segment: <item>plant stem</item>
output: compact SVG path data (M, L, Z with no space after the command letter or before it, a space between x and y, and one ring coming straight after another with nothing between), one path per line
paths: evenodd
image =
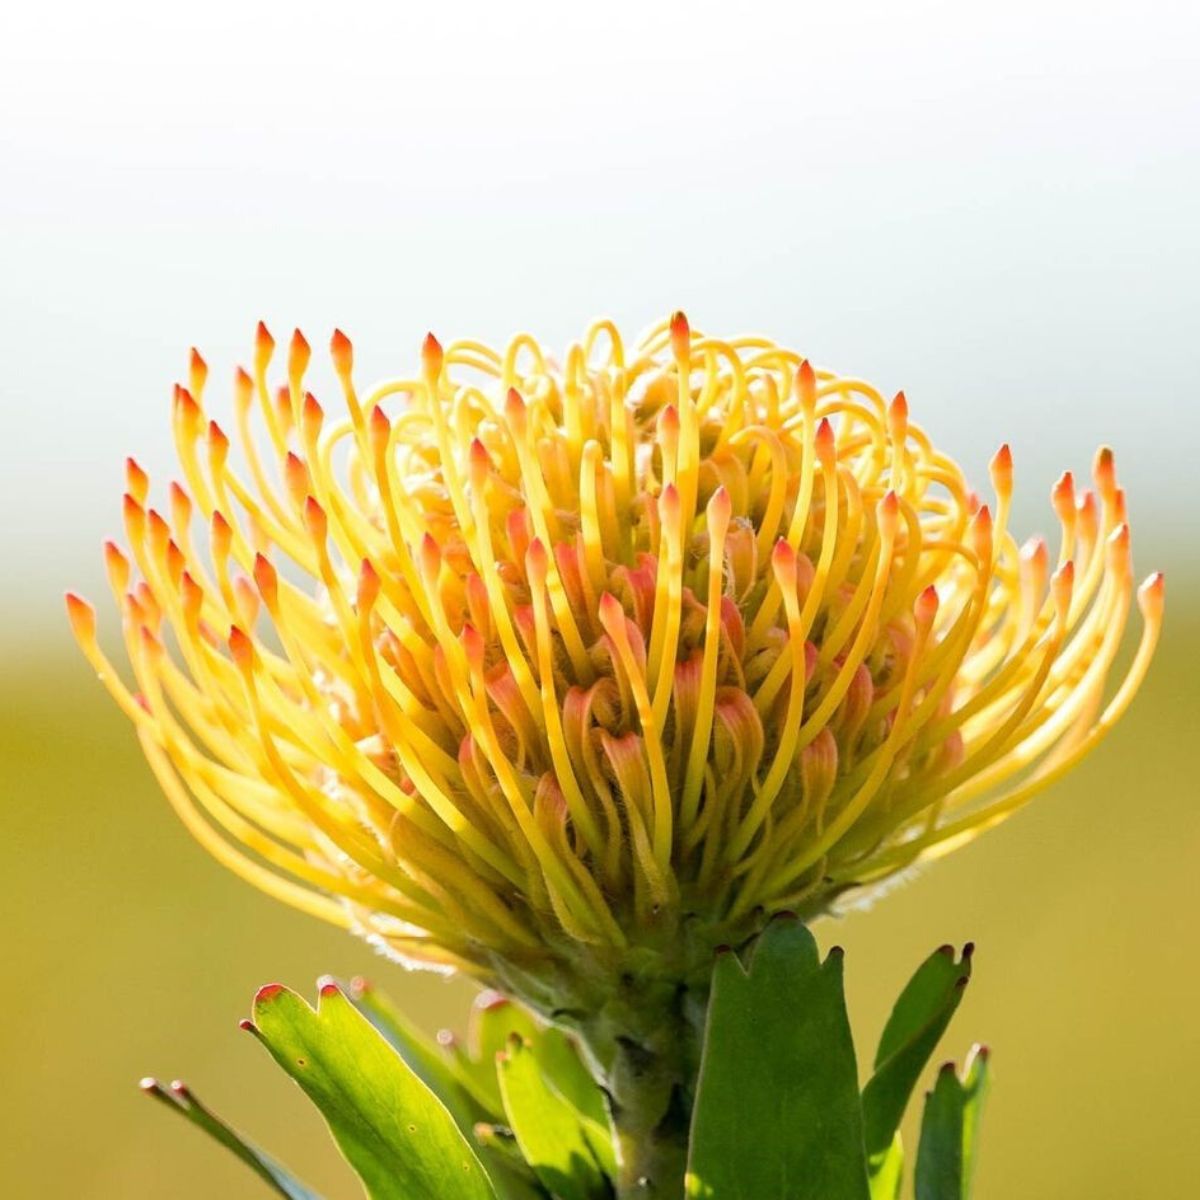
M618 1158L617 1197L621 1200L679 1200L683 1195L689 1133L707 996L707 983L695 988L663 977L626 975L619 991L603 1009L585 1022L581 1031L594 1059L601 1065L600 1078L608 1095Z

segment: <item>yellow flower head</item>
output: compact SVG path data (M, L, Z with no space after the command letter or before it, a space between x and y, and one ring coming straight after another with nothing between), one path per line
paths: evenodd
M68 596L76 636L135 727L153 770L188 828L225 863L262 889L415 960L461 966L484 978L671 946L684 926L727 941L784 907L815 915L845 891L880 881L1001 821L1093 748L1125 709L1147 670L1162 619L1163 577L1153 575L1138 592L1145 628L1131 667L1115 689L1107 685L1133 598L1129 528L1110 450L1098 453L1092 491L1063 476L1052 495L1063 533L1056 553L1037 538L1020 548L1007 529L1013 470L1007 446L991 462L993 503L979 503L959 468L910 420L902 393L888 403L866 382L821 371L767 339L700 337L679 313L627 350L613 325L600 321L558 361L524 334L500 353L473 341L425 342L418 374L357 392L349 340L335 332L331 349L345 410L333 421L304 386L310 346L295 333L280 388L267 382L275 344L260 325L253 372L236 374L237 465L225 431L204 413L206 365L193 353L189 387L176 389L173 419L184 483L171 483L166 508L148 507L148 478L130 461L124 520L133 557L105 548L138 690L127 690L98 647L92 609Z

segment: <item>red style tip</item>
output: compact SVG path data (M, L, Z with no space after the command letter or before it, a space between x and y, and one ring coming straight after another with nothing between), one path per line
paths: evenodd
M822 418L818 425L815 436L815 446L818 457L824 465L832 462L836 456L836 441L832 425L828 418Z
M381 589L381 579L369 559L364 559L361 564L359 575L356 600L357 606L360 612L367 611L373 607Z
M804 359L800 364L796 373L793 386L796 397L804 408L809 409L814 408L816 401L816 380L815 371L808 360Z
M304 509L304 521L309 534L317 541L324 542L327 532L327 520L325 511L315 497L310 494L305 498Z
M126 457L125 464L126 486L129 493L135 496L140 503L144 503L149 490L149 477L133 457Z
M672 314L670 322L670 334L673 351L677 359L683 359L690 355L690 349L691 331L688 319L683 311L678 310Z
M539 537L534 537L530 542L526 552L526 569L528 574L539 582L544 582L548 571L548 556L544 545Z
M94 637L96 624L95 619L95 611L91 605L75 592L69 591L65 594L66 606L69 620L76 637L82 641L89 641Z
M324 410L311 392L306 392L304 399L302 416L307 431L311 434L319 433L324 419Z
M440 343L433 333L428 332L423 342L421 352L422 365L427 376L435 381L440 374L443 362L443 350Z
M377 405L372 408L369 420L371 434L377 437L387 438L390 434L390 421L381 406Z
M339 375L348 375L353 367L353 348L350 339L339 329L335 328L330 343L330 354Z
M258 1034L257 1026L248 1018L244 1018L238 1021L238 1028L243 1031Z
M936 616L939 605L939 597L935 586L931 584L921 592L916 602L914 612L918 624L931 625Z
M252 669L254 654L253 647L250 637L238 625L233 625L230 630L228 644L231 655L235 663L244 670Z
M505 413L510 422L516 425L523 426L526 409L526 404L520 392L514 387L510 387L507 392L505 402Z
M1012 453L1008 444L1004 442L992 458L989 469L996 487L1000 490L1011 488L1013 467Z

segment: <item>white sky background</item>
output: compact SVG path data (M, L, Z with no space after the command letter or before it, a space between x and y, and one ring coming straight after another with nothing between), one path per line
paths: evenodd
M560 346L602 313L635 330L677 306L714 332L769 332L829 366L907 391L913 415L985 485L987 457L1006 438L1017 456L1018 533L1051 528L1047 489L1062 466L1085 470L1096 442L1111 441L1131 495L1139 570L1198 562L1193 494L1200 439L1200 5L1156 2L724 5L106 3L8 5L0 19L0 533L8 632L60 619L58 593L70 583L99 591L99 539L118 530L122 457L133 451L163 484L171 473L167 402L193 342L210 360L209 411L229 415L221 393L263 316L281 343L298 323L319 351L336 323L353 337L363 380L411 368L424 331L500 339L523 327Z

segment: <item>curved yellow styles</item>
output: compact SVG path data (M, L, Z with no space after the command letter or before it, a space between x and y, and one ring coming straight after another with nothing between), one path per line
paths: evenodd
M1163 577L1155 574L1138 589L1142 640L1123 679L1109 683L1134 595L1126 507L1108 449L1097 454L1092 491L1063 476L1052 493L1062 539L1019 546L1007 528L1013 469L1007 446L991 462L991 499L981 504L954 463L909 418L903 394L887 402L869 383L813 369L801 356L760 337L704 337L678 313L628 348L612 323L598 322L558 360L526 334L499 352L473 341L425 342L416 374L358 391L349 340L335 332L330 350L342 394L334 416L305 389L310 346L295 333L278 387L268 380L276 346L260 325L252 372L238 371L234 391L237 446L206 412L206 366L196 353L172 412L183 478L152 508L146 475L131 460L123 509L131 558L110 543L105 554L136 684L128 688L99 649L91 607L69 595L69 615L84 651L134 725L154 773L187 827L220 860L267 893L369 937L398 955L494 978L500 968L537 975L574 954L619 955L668 941L690 920L722 939L784 907L816 915L840 896L940 854L1005 819L1097 745L1126 708L1146 672L1162 621Z

